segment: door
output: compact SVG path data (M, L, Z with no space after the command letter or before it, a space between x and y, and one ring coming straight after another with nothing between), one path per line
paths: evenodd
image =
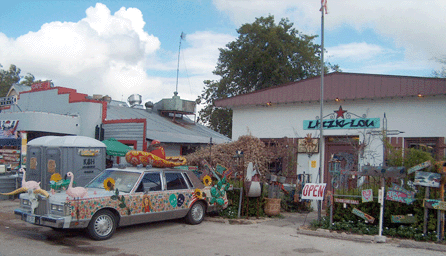
M32 180L37 182L41 182L41 173L45 171L43 170L42 169L42 148L38 147L29 147L28 150L28 160L26 164L26 173L25 180L27 181Z
M326 137L325 155L324 182L327 183L327 190L333 191L333 188L345 190L356 188L357 176L349 175L344 173L351 171L358 171L358 154L355 149L354 145L358 142L358 137L342 136L335 137ZM337 162L338 164L337 170L333 170L333 166L335 166L329 162Z

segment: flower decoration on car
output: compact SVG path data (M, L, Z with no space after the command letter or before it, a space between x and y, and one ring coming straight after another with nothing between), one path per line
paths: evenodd
M108 191L110 191L114 190L115 182L113 178L108 178L106 179L105 179L103 184L105 189Z
M58 182L58 181L62 180L62 178L60 174L59 173L55 173L51 175L50 181Z
M212 180L210 176L208 175L207 175L203 178L203 182L205 186L211 186L212 182Z
M194 196L199 199L203 199L203 192L198 188L196 188L194 192Z

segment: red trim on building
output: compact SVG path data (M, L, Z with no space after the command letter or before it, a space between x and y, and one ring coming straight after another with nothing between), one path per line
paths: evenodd
M82 102L86 102L102 104L102 122L104 123L105 120L107 115L107 102L105 101L101 101L85 98L89 95L85 94L79 93L74 89L63 87L52 87L50 88L44 88L21 92L19 95L23 93L34 93L32 92L51 90L57 89L59 95L60 94L69 94L69 103Z

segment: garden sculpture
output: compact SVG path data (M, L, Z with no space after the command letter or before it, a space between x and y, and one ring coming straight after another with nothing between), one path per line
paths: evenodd
M21 182L22 187L15 190L11 192L7 193L0 193L2 195L14 195L25 192L30 191L34 193L35 194L41 194L47 197L49 197L49 196L48 192L40 188L40 182L32 181L26 181L26 172L22 167L19 171L23 173L22 184Z
M74 175L72 172L68 172L67 175L67 176L71 178L70 183L66 191L66 194L74 198L82 198L86 196L88 191L86 188L82 187L72 187L73 183Z

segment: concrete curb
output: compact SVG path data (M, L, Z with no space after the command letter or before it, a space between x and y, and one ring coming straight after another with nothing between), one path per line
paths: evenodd
M315 231L303 229L297 229L297 234L322 237L335 239L346 240L365 243L371 243L375 240L373 236L361 235L355 235L343 233L339 233L331 232L328 230L319 229Z
M329 230L319 229L315 231L311 230L308 230L304 228L298 228L297 233L298 234L336 239L367 243L375 243L375 237L368 235L358 235L343 233L330 232ZM431 243L433 242L420 242L412 240L403 240L390 238L387 238L388 243L396 243L399 247L406 248L410 248L430 250L442 252L446 252L446 245Z

